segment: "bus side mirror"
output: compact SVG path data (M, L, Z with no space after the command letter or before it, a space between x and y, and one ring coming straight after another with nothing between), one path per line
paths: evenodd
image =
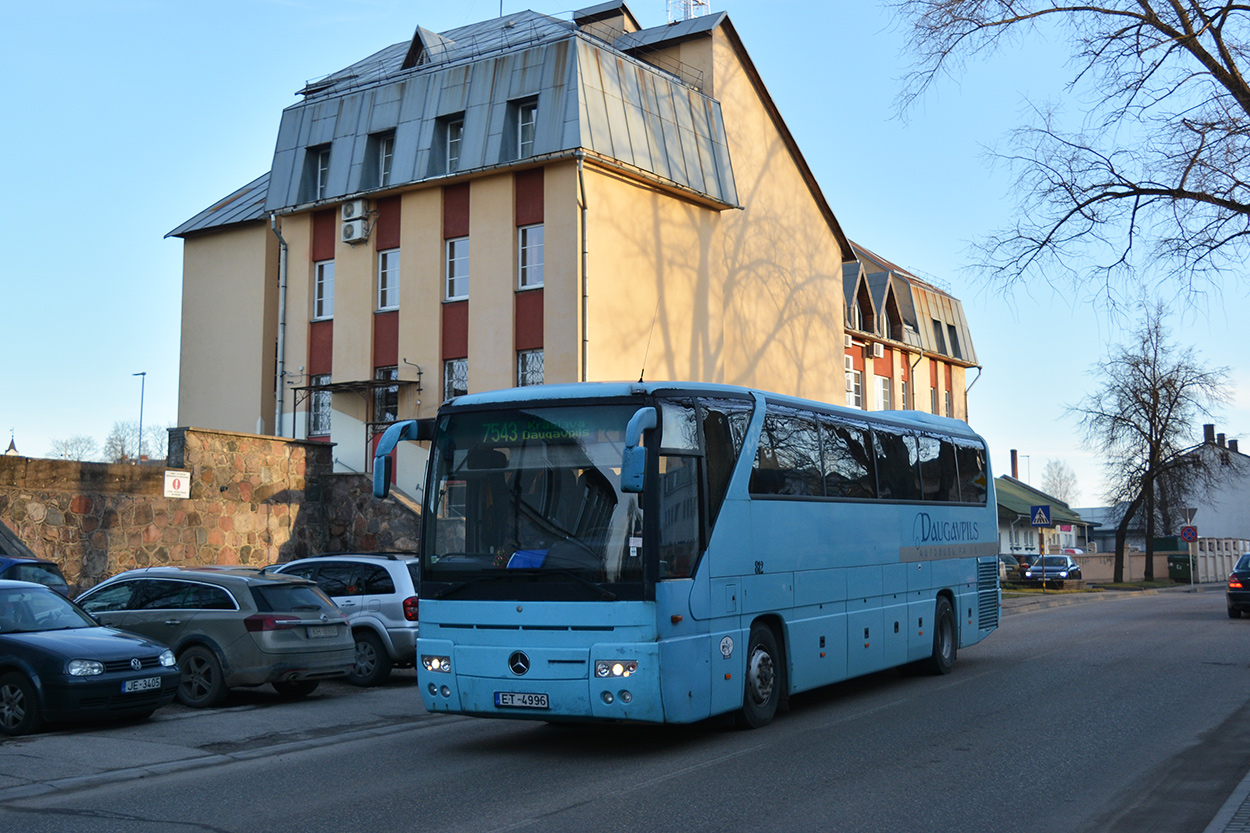
M434 439L435 419L423 419L421 420L407 420L395 423L388 427L376 446L374 459L373 478L373 495L378 498L388 497L393 471L393 460L390 456L399 442L404 440L427 441Z
M646 464L646 450L641 444L643 431L656 428L657 422L657 413L654 407L639 408L630 419L626 429L621 474L621 492L642 493Z

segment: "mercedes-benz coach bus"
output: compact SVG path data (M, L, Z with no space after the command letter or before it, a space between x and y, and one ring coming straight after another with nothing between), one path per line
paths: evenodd
M419 687L427 710L493 717L687 723L730 712L752 728L766 725L791 694L906 663L943 675L951 670L958 648L978 643L997 627L1000 611L995 500L985 442L961 421L917 412L865 412L742 388L682 383L587 383L518 388L451 398L433 420L396 423L379 440L373 492L385 498L393 477L391 452L401 440L429 440L420 555L420 634L417 649Z

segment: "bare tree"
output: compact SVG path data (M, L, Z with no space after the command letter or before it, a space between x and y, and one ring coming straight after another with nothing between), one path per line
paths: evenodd
M1066 462L1058 459L1048 459L1045 465L1042 476L1042 491L1070 505L1077 495L1077 481L1075 472Z
M1244 176L1250 156L1250 88L1244 68L1250 46L1250 8L1243 3L1194 0L1109 0L1087 4L1068 4L1051 0L892 0L900 19L910 30L915 63L899 101L904 110L940 76L960 70L969 58L982 57L1031 34L1067 33L1073 54L1073 74L1067 89L1073 99L1086 106L1084 126L1076 131L1060 129L1050 109L1038 108L1038 123L1015 132L1010 152L998 154L1017 171L1018 216L1015 225L992 234L980 245L980 265L1005 286L1032 276L1052 282L1057 274L1084 286L1092 279L1107 288L1118 287L1139 263L1162 268L1160 281L1173 281L1190 290L1217 285L1223 266L1239 277L1250 246L1250 185Z
M98 452L98 445L96 440L92 437L84 435L73 435L64 439L54 439L51 444L51 448L49 452L49 457L60 459L83 461L88 461L96 459Z
M1166 493L1162 482L1184 480L1191 484L1215 477L1217 473L1205 464L1205 456L1192 453L1195 447L1186 439L1198 424L1198 415L1209 415L1211 406L1228 401L1227 368L1211 368L1199 360L1192 348L1179 346L1169 339L1163 305L1143 306L1142 319L1128 345L1113 348L1109 357L1094 366L1100 386L1071 410L1079 419L1087 447L1102 454L1109 487L1107 499L1120 509L1116 533L1114 580L1123 581L1124 546L1129 524L1140 513L1145 523L1146 558L1145 579L1153 579L1153 548L1159 495Z

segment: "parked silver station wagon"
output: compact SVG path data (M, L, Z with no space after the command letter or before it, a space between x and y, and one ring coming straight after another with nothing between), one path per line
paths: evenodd
M299 576L314 580L347 616L352 628L356 644L355 662L347 680L355 685L372 686L384 683L393 667L412 667L415 663L415 649L419 626L418 607L418 558L410 554L380 553L335 553L295 560L265 571Z
M172 647L183 675L176 697L191 708L219 705L232 687L272 685L279 694L293 698L307 696L324 678L344 677L353 665L355 643L345 616L313 582L292 576L266 575L257 570L183 567L160 567L127 571L114 576L79 596L76 601L101 624L149 637Z

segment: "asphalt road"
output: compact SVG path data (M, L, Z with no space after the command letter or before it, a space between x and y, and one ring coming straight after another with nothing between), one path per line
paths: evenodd
M1011 615L988 641L961 652L954 674L939 679L882 673L793 698L791 711L762 731L742 731L716 724L687 727L556 726L425 715L407 672L379 691L327 685L305 703L284 703L262 692L235 696L227 708L208 713L166 708L149 723L71 730L0 742L0 828L25 831L469 831L729 831L757 828L780 831L1157 831L1201 833L1250 767L1250 620L1227 620L1220 593L1167 593L1107 603L1073 605Z

